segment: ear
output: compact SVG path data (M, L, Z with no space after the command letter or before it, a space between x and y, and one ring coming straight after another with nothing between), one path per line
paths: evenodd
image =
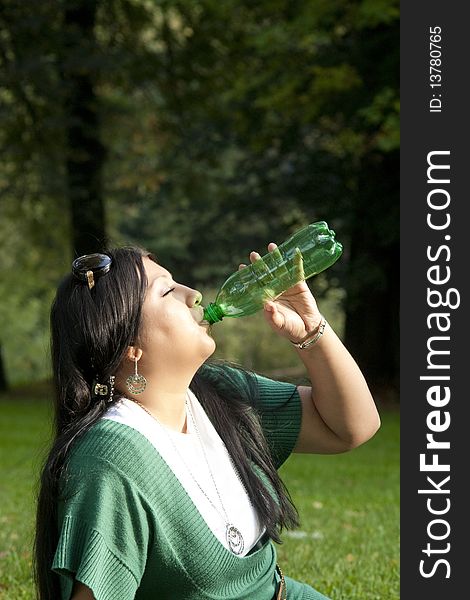
M128 346L127 352L126 354L127 358L133 362L136 361L140 360L141 357L143 352L141 351L143 350L136 346Z

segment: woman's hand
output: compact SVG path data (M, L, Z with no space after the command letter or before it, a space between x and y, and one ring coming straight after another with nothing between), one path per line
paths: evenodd
M347 451L367 441L377 430L380 424L380 418L365 380L358 366L332 328L327 324L320 342L311 348L296 351L306 367L311 386L299 386L298 390L302 404L302 420L300 432L294 452L309 453L334 453ZM314 298L304 280L287 290L276 299L265 303L264 310L265 317L273 330L294 342L299 342L310 332L318 327L322 318ZM253 263L261 257L258 253L252 252L249 259ZM271 242L267 247L271 253L277 246ZM296 266L302 275L302 261Z
M322 318L314 298L306 282L301 281L284 292L273 301L267 301L264 306L264 315L267 321L273 330L280 335L294 342L299 342L310 332L319 326ZM262 257L256 252L250 252L250 261L253 263ZM268 251L272 252L278 246L274 243L268 244ZM247 265L242 264L239 266L239 270Z

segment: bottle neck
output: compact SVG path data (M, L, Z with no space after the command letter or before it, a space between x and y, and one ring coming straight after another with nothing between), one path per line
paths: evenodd
M218 322L222 320L224 316L222 309L215 303L211 303L204 308L204 320L211 324Z

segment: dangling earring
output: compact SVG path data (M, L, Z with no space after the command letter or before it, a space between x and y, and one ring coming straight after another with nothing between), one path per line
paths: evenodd
M109 379L110 387L109 397L107 401L109 403L111 403L113 400L114 388L115 380L115 376L113 375L111 375Z
M139 375L137 371L137 361L139 360L135 359L135 373L129 376L126 380L126 385L129 391L134 394L138 394L142 393L145 389L147 384L147 380L143 375Z

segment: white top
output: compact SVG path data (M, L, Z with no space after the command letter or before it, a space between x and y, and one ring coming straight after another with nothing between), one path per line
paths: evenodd
M265 530L260 527L256 513L253 508L233 466L225 446L193 392L188 389L187 393L189 405L199 433L199 437L194 429L191 417L187 414L187 433L180 433L162 425L137 404L129 399L122 399L108 409L103 418L113 420L129 426L140 432L156 449L181 483L212 532L225 547L229 549L226 537L226 512L229 522L241 532L244 542L244 549L241 555L246 555ZM201 447L201 441L204 446L205 453L225 509L225 514L222 507ZM206 497L199 487L200 485L211 502Z

